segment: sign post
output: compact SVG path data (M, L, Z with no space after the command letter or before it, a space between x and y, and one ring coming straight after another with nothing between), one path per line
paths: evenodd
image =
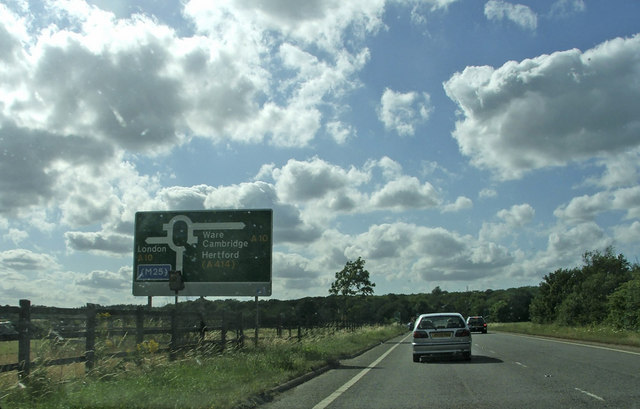
M146 296L177 296L178 290L182 296L270 296L272 291L271 273L272 257L272 209L257 209L250 210L138 212L135 217L133 295Z

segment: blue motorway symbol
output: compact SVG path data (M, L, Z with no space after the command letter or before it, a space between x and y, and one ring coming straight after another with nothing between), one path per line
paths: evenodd
M146 280L169 280L169 272L171 269L171 264L146 264L142 265L137 265L137 281Z

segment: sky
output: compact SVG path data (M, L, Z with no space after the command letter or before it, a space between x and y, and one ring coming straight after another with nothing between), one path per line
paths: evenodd
M623 0L235 0L166 2L159 0L1 0L0 13L0 304L17 305L21 298L42 306L75 307L87 304L147 304L147 297L132 296L134 220L135 212L237 209L273 209L272 299L326 296L336 274L348 261L362 257L377 295L425 293L437 287L449 292L536 286L555 269L580 267L585 251L602 251L609 246L634 264L640 252L640 2ZM155 297L154 305L173 301L172 297Z

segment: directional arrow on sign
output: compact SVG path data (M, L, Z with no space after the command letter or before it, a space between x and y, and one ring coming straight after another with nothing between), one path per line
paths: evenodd
M163 237L149 237L144 241L148 244L167 244L176 254L176 270L181 271L183 266L183 255L185 247L176 245L173 239L173 235L174 225L179 222L184 222L187 226L187 243L192 246L198 242L198 238L193 234L194 230L243 230L247 225L243 222L218 222L194 223L187 215L176 215L169 222L163 225L163 229L167 235Z

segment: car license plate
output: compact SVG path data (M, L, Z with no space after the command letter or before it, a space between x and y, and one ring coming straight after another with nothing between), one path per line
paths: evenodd
M433 338L447 338L451 337L451 332L434 332L436 333L432 333L431 336Z

